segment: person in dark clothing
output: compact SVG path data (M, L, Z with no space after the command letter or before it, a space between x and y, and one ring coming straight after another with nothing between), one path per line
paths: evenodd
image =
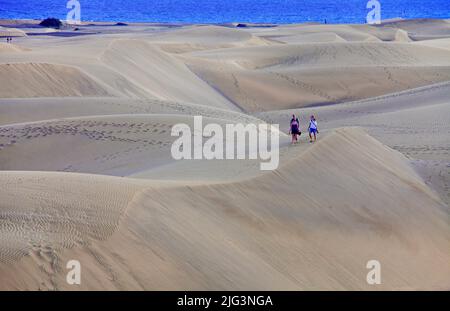
M299 119L294 115L292 115L292 118L290 122L290 133L292 136L292 144L298 142L298 136L301 135L300 128Z

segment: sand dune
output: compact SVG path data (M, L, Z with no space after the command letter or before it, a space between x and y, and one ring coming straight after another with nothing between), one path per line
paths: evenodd
M22 30L15 28L8 27L4 27L0 26L0 37L8 37L6 36L15 37L25 37L26 35L26 33Z
M245 111L254 112L278 109L291 109L311 105L332 104L377 96L450 80L450 59L446 50L400 43L378 43L329 43L228 49L224 51L208 51L192 53L187 60L192 70Z
M448 38L444 38L446 39L439 39L420 41L416 43L419 44L434 47L442 48L446 49L450 49L450 39Z
M298 36L309 35L319 35L325 33L333 33L347 41L396 41L396 36L399 30L408 34L413 41L427 40L439 38L445 38L450 36L450 23L445 20L421 19L410 19L408 20L398 19L384 21L379 25L330 25L316 24L282 25L275 28L261 29L253 31L256 35L281 41L287 40L288 41Z
M414 40L424 40L436 38L441 37L446 37L450 36L450 23L445 20L421 19L414 19L412 20L402 20L382 23L381 28L391 28L400 29L405 31L409 33Z
M206 102L211 105L222 107L232 108L233 106L223 97L207 87L206 83L202 81L189 70L184 63L162 52L157 48L142 41L122 41L114 41L102 56L102 60L110 66L124 75L131 81L145 89L157 98L190 102ZM181 84L185 84L182 89L177 86Z
M104 90L92 79L77 68L65 66L43 63L14 63L10 64L0 64L0 70L1 74L0 93L3 98L16 97L39 97L62 96L105 96L109 94Z
M179 114L191 116L200 115L207 117L232 120L238 121L244 123L257 122L257 118L237 111L199 104L173 101L150 99L135 99L108 97L84 97L80 98L76 97L52 97L50 98L26 98L0 99L0 125L31 122L64 118L70 118L92 116L135 114Z
M222 48L244 45L268 45L270 42L242 30L217 26L191 26L189 27L180 29L166 33L158 34L149 38L153 42L157 42L165 44L173 44L177 43L186 44L197 47L197 49L210 49L224 47Z
M309 43L332 42L343 42L347 41L335 33L329 32L321 32L319 33L305 34L286 36L276 39L279 41L290 44Z
M261 118L272 123L284 122L287 115L294 113L300 115L300 123L305 125L307 117L312 114L320 116L322 131L344 126L361 126L367 129L369 133L387 145L401 152L408 157L415 168L419 170L424 180L438 192L446 203L450 205L450 196L449 187L450 183L449 164L450 147L448 138L450 107L450 83L446 82L365 100L326 106L289 110L274 111L257 114Z
M87 238L103 239L112 234L117 227L121 216L125 213L127 202L131 200L134 188L132 180L128 182L98 175L84 175L40 172L36 173L28 172L1 172L2 207L0 213L3 219L1 229L1 249L0 262L10 263L33 251L38 255L46 255L50 256L62 248L72 247L85 243ZM108 200L107 202L97 196L97 192L103 192L102 197ZM22 202L16 206L18 198ZM85 202L79 202L81 197ZM49 203L42 206L45 201Z
M170 122L170 118L132 116L126 117L101 117L77 118L60 121L56 120L36 123L28 123L0 128L1 136L1 170L32 170L65 171L121 175L138 170L140 166L146 166L158 165L161 161L166 162L167 154L170 154L170 147L174 139L170 135L171 126L175 123L180 123L180 118ZM52 146L59 146L60 150L56 153L48 153Z
M279 170L252 180L218 185L144 187L131 180L56 173L1 173L3 195L12 203L2 207L2 216L10 225L2 227L2 249L9 247L5 242L18 241L25 244L18 250L10 250L5 262L17 254L33 252L11 268L3 262L0 266L2 276L16 275L1 284L2 288L37 289L69 289L61 264L69 258L80 258L86 273L81 288L96 289L365 289L365 263L374 258L381 260L387 269L382 289L448 289L447 264L450 255L445 250L450 234L440 200L424 185L399 154L386 148L357 129L337 131ZM19 207L14 203L34 196L50 199L57 215L44 209L37 210L34 206L40 201L33 200ZM78 205L65 207L66 213L59 208L60 204L82 193L85 199ZM18 229L24 220L30 230L42 232L35 240L22 238L27 231ZM60 230L73 232L71 241L59 241ZM99 206L102 192L115 205ZM38 214L32 219L17 216L27 209ZM71 196L60 196L70 186ZM48 225L53 228L54 236L48 236ZM87 216L95 231L83 221ZM95 188L96 196L87 195ZM45 177L45 183L35 183ZM349 205L349 200L361 203ZM27 280L26 285L15 280Z
M220 44L233 43L243 41L247 41L251 39L252 35L240 30L217 26L208 26L190 26L186 28L178 29L174 31L157 35L152 37L153 40L159 40L165 42L188 42L200 44L208 44L215 43Z
M330 25L316 24L312 25L308 24L302 25L281 25L275 28L264 29L255 32L257 35L265 38L269 38L281 41L284 41L288 42L296 37L304 35L319 35L325 33L333 33L346 41L365 41L369 39L377 39L377 37L370 33L369 34L365 28L361 30L351 25Z
M8 53L23 52L28 50L30 49L26 49L15 44L9 43L0 43L0 53Z
M176 137L171 137L171 130L174 125L181 123L193 125L193 117L187 115L167 114L134 114L122 115L79 117L60 120L53 120L0 126L0 170L60 171L114 175L122 176L136 173L173 162L170 149ZM236 113L222 113L220 118L209 119L207 111L204 115L204 122L211 122L222 124L239 122L246 123L250 121L258 122L258 119L252 119ZM52 146L59 146L59 152L52 152Z
M129 172L137 172L142 165L145 169L171 160L167 156L170 152L170 147L175 138L170 137L171 128L174 124L183 122L185 118L165 116L131 116L99 117L78 118L59 121L58 120L35 123L28 123L0 128L3 152L1 154L2 159L1 170L18 170L65 171L120 175L125 175ZM61 146L58 153L48 153L51 146Z
M277 67L299 65L306 67L332 67L382 65L386 66L391 65L403 66L408 65L416 65L420 64L424 66L449 65L448 52L423 46L398 43L354 42L352 43L327 43L295 45L280 45L264 47L249 47L229 49L220 51L204 51L191 53L192 56L212 60L219 59L223 61L233 61L245 69L265 69L271 67Z
M252 112L267 111L275 109L288 109L327 104L332 104L377 96L443 81L448 81L450 77L450 67L387 67L383 66L367 67L339 68L281 69L258 71L259 72L229 69L225 71L216 71L213 65L209 66L191 66L199 75L217 88L244 111ZM344 75L346 79L341 79Z
M397 31L395 37L395 41L400 42L410 42L412 41L410 37L409 36L408 32L404 31L406 30L399 30Z

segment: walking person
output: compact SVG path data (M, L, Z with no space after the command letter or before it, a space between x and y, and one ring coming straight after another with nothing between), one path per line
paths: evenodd
M291 143L293 144L297 142L298 142L298 136L301 135L300 128L299 119L293 113L290 123L290 133L292 136L292 141Z
M313 138L312 138L314 135L314 141L316 141L316 134L318 134L319 133L316 119L315 118L313 114L310 119L309 125L308 127L310 140L311 144L313 142Z

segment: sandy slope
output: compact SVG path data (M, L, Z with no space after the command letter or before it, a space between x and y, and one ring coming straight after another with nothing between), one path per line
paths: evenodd
M19 170L62 171L103 174L124 176L154 167L174 162L171 156L171 147L176 137L171 137L171 130L174 125L182 123L193 126L193 117L184 115L146 114L132 115L124 115L89 117L16 124L0 127L0 170ZM220 119L204 117L204 124L211 123L225 124L247 119L237 114L230 113L227 120L225 112ZM58 152L49 152L53 146L59 146Z
M313 114L320 118L320 126L323 131L343 126L362 126L367 129L369 133L387 145L401 152L408 157L427 182L437 190L446 203L450 205L450 194L449 190L450 180L450 142L448 137L450 120L450 84L446 82L370 99L334 105L291 110L274 111L258 114L262 118L273 123L283 122L287 115L295 113L300 115L300 122L305 124L309 115Z
M47 98L26 98L0 99L0 124L4 125L62 118L70 118L88 116L96 116L126 114L180 114L192 116L199 115L216 118L230 119L245 123L258 121L255 117L232 110L219 108L202 104L196 104L172 101L151 99L132 99L109 97L55 97Z
M368 32L367 29L360 30L356 27L351 25L323 25L317 24L311 25L309 24L301 25L281 25L275 28L266 28L258 29L255 31L258 36L271 39L282 42L299 42L296 40L303 36L308 35L317 38L321 36L325 33L332 33L346 41L356 41L377 40L377 37Z
M417 44L425 45L435 47L447 49L450 49L450 40L449 38L445 38L443 39L436 39L432 40L418 41Z
M381 28L399 29L403 30L409 33L414 40L427 40L442 37L448 37L450 34L450 23L446 20L420 19L414 20L402 20L382 23Z
M105 96L109 94L105 90L88 76L76 68L65 66L42 63L30 63L28 64L15 63L0 65L1 76L0 87L0 92L3 98L14 97L29 97L76 96Z
M365 265L368 260L376 258L386 266L384 282L380 289L448 288L448 252L444 249L449 242L450 233L441 201L432 193L409 167L401 155L385 147L359 130L338 130L278 170L255 179L230 184L185 186L148 186L139 191L143 186L132 180L82 175L65 175L61 173L2 173L3 197L8 198L8 208L2 206L2 216L10 225L2 229L2 237L19 233L30 238L14 237L25 244L20 250L9 250L11 254L33 253L11 268L3 263L0 267L3 288L38 289L68 289L60 264L69 258L80 258L85 272L81 288L134 289L361 289L369 288L365 281ZM49 227L58 228L50 231L69 230L78 247L63 251L59 260L55 262L54 256L61 246L72 247L73 241L58 241L59 233L52 236L45 234ZM79 197L79 190L86 194L80 204L66 208L69 212L62 212L58 206L72 197ZM35 206L47 196L59 214ZM43 199L30 201L24 206L16 206L17 199L32 198L34 193ZM38 214L32 220L16 217L28 209ZM40 234L30 234L18 229L20 223ZM93 233L83 223L86 216L97 230ZM37 178L45 178L46 189L36 186ZM102 206L105 195L111 201L106 212ZM121 186L115 190L102 188L104 184ZM66 197L66 187L78 190ZM14 238L3 239L2 248ZM121 214L123 219L118 229L116 224ZM101 217L89 216L92 210ZM37 262L43 269L33 269ZM104 218L104 212L115 217ZM79 182L84 188L70 184ZM95 189L97 195L87 194ZM91 186L97 177L100 181Z
M17 37L22 37L26 36L26 33L22 30L15 28L8 27L4 27L0 26L0 37L4 38L5 37L10 36L14 38Z
M205 25L207 26L192 26L169 32L156 35L148 38L153 43L157 43L165 51L173 53L184 53L193 51L226 48L242 46L264 46L274 44L274 42L241 30L237 29Z
M248 289L449 289L449 192L450 56L448 48L449 21L425 20L402 21L394 20L377 25L282 25L275 27L250 27L133 25L125 27L81 25L76 33L23 27L35 35L14 39L14 45L0 44L0 289ZM170 154L172 125L181 122L191 124L194 115L218 124L276 122L285 133L292 113L299 114L303 132L309 115L317 115L321 132L317 144L309 144L304 134L299 145L289 146L289 136L281 134L280 167L274 172L261 172L258 160L174 161ZM70 287L65 280L65 263L72 258L82 261L82 286ZM366 262L374 258L382 262L382 285L370 288L366 282Z
M27 49L11 43L2 43L4 42L0 43L0 53L11 53L28 51L30 49Z
M343 43L335 43L301 44L258 47L235 48L219 51L205 51L191 53L187 61L195 72L244 110L252 112L280 109L298 108L311 105L336 103L381 95L448 80L450 79L450 63L447 50L401 43Z
M132 81L137 85L145 89L156 98L189 102L197 102L202 103L206 102L211 105L216 105L220 107L232 107L225 98L213 90L211 90L207 87L206 83L202 81L187 68L186 65L174 57L168 55L157 48L145 42L141 41L117 40L119 41L113 41L101 57L103 62L126 77L128 81ZM183 84L183 89L178 86Z
M0 91L1 97L62 97L79 96L78 85L83 82L88 81L97 84L93 87L87 86L81 88L87 92L82 96L108 96L129 98L169 100L196 103L203 103L207 101L208 105L231 109L236 109L228 100L201 80L174 56L161 50L157 45L153 45L142 39L130 39L104 36L91 41L87 37L50 39L47 46L43 47L38 38L30 42L28 47L33 49L26 53L3 53L0 59L0 70L4 79L3 87ZM26 83L22 83L14 74L20 74L25 68L29 69L24 77ZM60 93L44 89L50 86L60 88ZM11 82L5 78L11 75L15 78ZM186 84L184 88L176 87L181 83ZM40 93L35 89L42 89Z

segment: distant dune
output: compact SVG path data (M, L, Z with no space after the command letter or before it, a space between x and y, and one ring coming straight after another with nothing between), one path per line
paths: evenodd
M1 21L19 29L23 36L14 38L14 44L0 42L0 290L448 290L450 286L450 225L449 221L450 185L450 22L439 20L390 20L378 25L273 25L269 27L235 26L131 24L125 27L97 23L49 33L28 21ZM280 124L280 164L275 171L260 171L260 160L174 160L171 153L173 125L181 123L193 126L193 116L203 116L204 123ZM66 262L76 259L82 266L81 286L66 283ZM382 268L382 284L373 286L366 283L367 261L378 260ZM291 145L288 131L291 114L299 115L302 134L299 144ZM317 142L310 144L306 126L311 115L317 116L320 131ZM3 26L0 31L17 31Z
M29 49L24 48L14 44L0 43L0 53L10 53L27 51Z
M195 72L246 111L253 112L280 109L300 108L305 106L319 104L330 104L372 97L448 80L450 79L450 61L447 50L420 47L407 44L381 43L371 42L345 43L330 43L286 45L229 49L219 51L192 52L188 61Z
M33 97L74 96L105 96L109 94L104 90L92 79L76 68L60 65L41 63L13 63L11 64L4 64L0 65L1 78L0 89L3 98Z

